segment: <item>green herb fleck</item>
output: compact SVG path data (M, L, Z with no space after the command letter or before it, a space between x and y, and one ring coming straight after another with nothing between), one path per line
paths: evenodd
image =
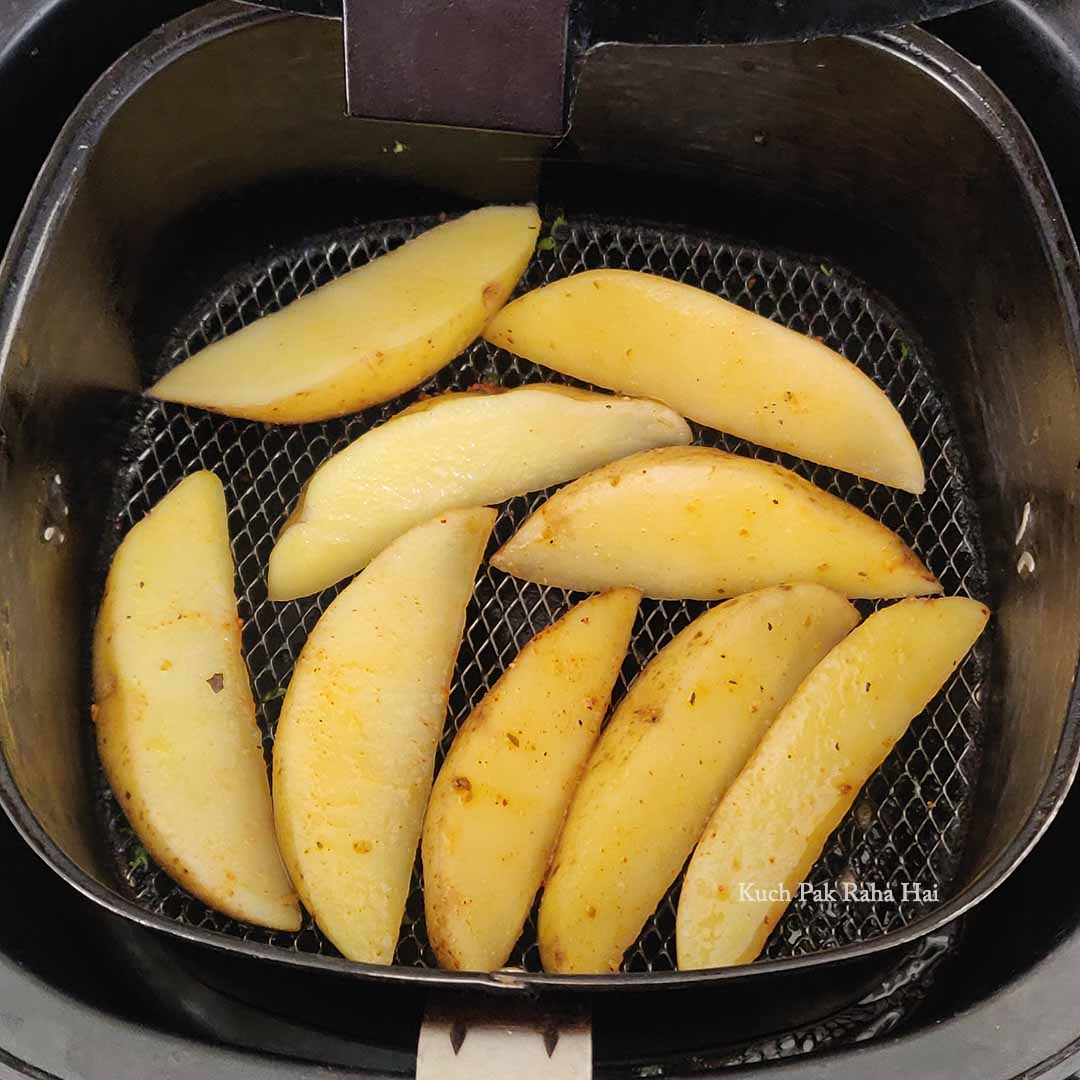
M833 269L825 263L822 263L818 265L820 270L826 277L831 277L833 274Z
M134 848L129 865L130 872L135 872L148 870L150 865L150 860L148 852L141 843L137 843Z
M284 697L287 691L287 687L276 687L260 698L260 704L266 704Z
M553 221L548 232L548 235L539 240L537 244L537 250L542 251L554 251L556 248L556 235L557 230L568 226L568 221L563 212L560 211Z
M908 360L912 352L911 347L906 340L900 339L899 343L900 357L902 361Z

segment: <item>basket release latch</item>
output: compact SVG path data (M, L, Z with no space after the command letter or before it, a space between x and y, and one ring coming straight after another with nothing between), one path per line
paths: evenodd
M511 992L505 995L477 995L472 998L435 992L429 998L419 1036L416 1080L475 1080L480 1077L502 1080L592 1080L591 1022L587 1009L579 1005L547 999L543 1002ZM509 972L492 976L513 983L513 975Z

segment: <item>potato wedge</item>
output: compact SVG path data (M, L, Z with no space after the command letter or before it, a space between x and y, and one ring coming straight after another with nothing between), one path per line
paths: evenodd
M452 507L488 505L572 479L599 465L648 447L689 443L692 435L684 420L668 408L655 403L548 385L531 385L503 392L448 393L419 403L367 433L325 462L311 477L269 556L269 598L280 601L316 592L363 568L386 544L417 523Z
M924 491L925 475L919 452L900 415L880 388L851 362L818 341L697 288L642 272L594 269L526 293L499 312L484 329L485 339L518 355L585 381L624 393L658 399L700 423L782 451L916 493Z
M419 384L457 355L477 336L489 317L504 304L531 258L538 235L539 218L534 207L490 206L449 221L211 345L170 371L147 391L150 396L241 417L275 423L301 423L345 414L392 398Z
M799 687L721 802L706 829L687 870L677 913L677 961L681 969L711 968L750 962L759 954L794 894L871 774L967 654L987 623L988 610L974 600L956 597L933 600L909 599L874 613L822 661Z
M888 598L941 592L941 586L911 550L888 528L780 466L694 445L646 451L599 468L557 492L531 515L491 559L492 566L526 580L577 590L591 591L618 586L637 587L648 597L718 599L785 582L814 581L851 597Z
M680 871L723 792L736 775L777 713L808 672L859 620L854 607L837 594L812 583L766 589L717 606L696 619L653 659L630 688L600 739L571 804L543 894L539 914L539 944L544 970L563 973L617 972L624 955Z
M492 509L452 510L407 532L390 546L336 598L313 629L299 657L281 711L274 748L274 807L279 845L300 897L326 935L348 959L386 964L393 960L432 777L435 752L444 724L450 682L477 569L496 515Z
M422 846L427 932L441 967L460 970L488 971L503 967L518 939L546 871L571 798L600 729L626 651L641 595L637 590L619 589L584 600L528 643L461 727L435 782L425 820Z
M109 781L136 833L158 865L194 896L234 919L292 931L300 927L300 911L275 842L269 786L247 669L242 656L225 498L220 481L208 471L186 477L127 534L114 555L96 624L93 647L94 717L99 755Z

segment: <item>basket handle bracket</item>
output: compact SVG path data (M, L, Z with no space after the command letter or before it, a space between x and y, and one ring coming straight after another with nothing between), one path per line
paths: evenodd
M566 131L571 0L458 0L434 5L428 0L343 0L348 114L373 119L511 131L558 138Z

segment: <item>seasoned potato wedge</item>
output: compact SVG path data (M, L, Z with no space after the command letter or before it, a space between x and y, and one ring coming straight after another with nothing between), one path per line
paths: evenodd
M300 655L282 707L274 749L274 809L280 848L301 898L329 939L350 959L390 964L398 937L433 772L435 750L444 725L449 688L475 574L496 515L492 509L452 510L411 530L390 545L332 603L311 632Z
M699 446L649 450L599 468L557 492L523 523L515 535L491 558L492 565L525 580L585 591L621 586L636 587L649 597L717 599L784 582L814 581L851 597L888 598L941 592L940 584L906 545L886 527L780 466Z
M636 590L620 589L586 599L530 641L466 721L456 737L433 788L424 827L422 848L427 932L441 967L484 972L504 966L519 936L546 871L571 798L601 726L627 647L641 595Z
M114 556L96 625L93 647L94 714L98 749L105 772L133 828L155 861L189 892L233 919L293 931L300 927L299 909L276 846L269 788L247 670L242 656L225 498L221 483L211 472L189 475L128 532Z
M683 866L714 807L780 709L808 672L859 621L855 609L839 595L812 583L766 589L717 606L695 620L653 659L634 683L602 735L571 805L542 897L539 918L539 944L544 970L567 973L613 972Z
M420 402L367 433L324 463L313 475L278 538L269 560L269 596L278 601L316 592L361 569L387 543L417 523L449 508L490 504L569 480L599 465L648 447L689 443L691 434L684 420L664 405L549 385L531 385L504 392L450 393Z
M211 345L170 371L147 391L152 397L194 405L229 415L275 423L301 423L345 414L392 398L419 384L457 355L479 334L485 322L504 304L532 256L540 223L535 207L490 206L441 225Z
M934 600L910 599L875 612L816 667L790 700L716 810L686 872L677 915L678 964L681 969L710 968L751 962L759 953L787 905L868 778L962 660L981 633L989 616L986 608L974 600L953 597Z
M919 494L925 489L924 470L917 448L899 413L876 384L848 360L817 341L702 290L645 273L611 269L587 271L524 294L499 312L486 327L483 335L493 343L530 360L593 384L662 401L698 422L789 453Z

